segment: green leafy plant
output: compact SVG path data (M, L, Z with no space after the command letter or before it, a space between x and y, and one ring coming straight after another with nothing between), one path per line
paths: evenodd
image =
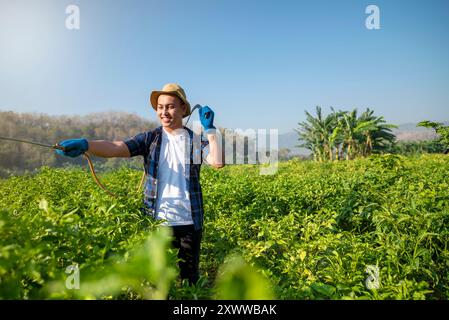
M444 148L449 149L449 126L445 126L444 124L435 122L427 121L423 121L419 123L418 123L417 127L418 126L429 128L433 128L438 135L440 137L436 140L444 145L446 147Z
M247 264L241 257L233 255L229 257L219 273L220 274L217 280L216 294L218 299L233 300L259 300L274 299L268 282L262 275L258 273L256 269Z
M197 285L191 287L177 279L176 251L169 246L166 237L158 233L160 224L141 213L142 200L140 194L134 191L141 172L124 168L102 175L102 179L119 197L115 199L104 194L92 180L88 172L77 169L41 169L38 174L15 177L0 181L0 299L46 299L55 298L78 299L191 299L232 298L321 299L449 299L449 182L447 178L449 158L438 153L411 157L392 155L376 155L351 161L321 162L291 160L279 164L277 175L261 176L257 165L228 166L218 171L204 167L201 178L204 197L205 219L200 264L201 278ZM76 265L80 270L80 290L66 289L67 268ZM366 286L368 266L377 266L379 273L379 286L373 289Z

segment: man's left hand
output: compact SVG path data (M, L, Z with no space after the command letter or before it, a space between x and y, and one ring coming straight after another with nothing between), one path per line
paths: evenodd
M213 130L216 129L214 125L213 126L214 115L214 111L208 106L204 106L199 109L200 120L203 127L205 131Z

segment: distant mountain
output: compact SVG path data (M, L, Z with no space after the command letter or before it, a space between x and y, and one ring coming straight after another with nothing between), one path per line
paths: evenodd
M279 137L278 144L279 148L286 148L290 149L292 154L305 155L309 155L310 151L309 150L305 148L300 148L296 146L301 143L298 139L298 133L294 131L286 133L282 134L279 135Z
M396 137L398 141L413 141L432 140L437 137L433 129L421 127L417 127L417 123L408 123L404 124L398 125L398 129L394 129L392 130ZM448 120L442 124L449 125Z

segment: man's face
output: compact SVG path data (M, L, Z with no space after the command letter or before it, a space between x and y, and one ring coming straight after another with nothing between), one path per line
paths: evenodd
M161 94L158 98L158 104L156 109L158 117L163 127L167 127L173 129L182 128L182 120L186 109L186 105L181 103L183 102L177 97L170 95L165 94Z

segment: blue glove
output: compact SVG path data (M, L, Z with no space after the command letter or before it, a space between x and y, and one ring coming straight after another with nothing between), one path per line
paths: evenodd
M214 125L213 126L214 115L214 111L208 106L204 106L199 109L200 121L205 131L216 129Z
M88 141L85 139L71 139L69 140L65 140L59 143L59 145L65 148L65 151L57 149L56 153L60 155L72 157L76 157L84 153L88 150Z

